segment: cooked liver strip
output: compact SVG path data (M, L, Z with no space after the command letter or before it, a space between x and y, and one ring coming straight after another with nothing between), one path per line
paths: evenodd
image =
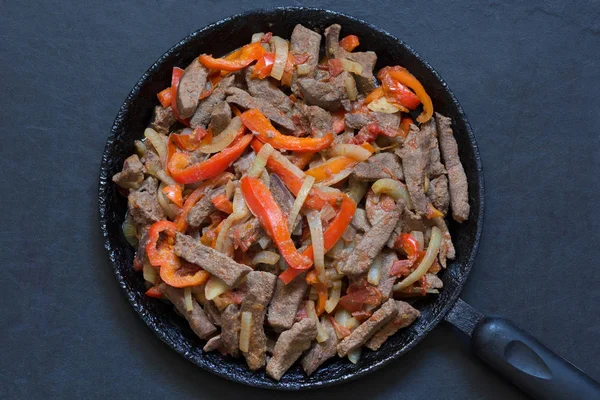
M446 175L441 175L430 181L429 188L427 195L434 207L443 213L446 214L448 210L450 199L448 188L448 180Z
M433 178L446 173L446 169L440 160L440 152L438 142L438 136L434 118L432 118L426 123L421 125L420 134L423 138L423 150L426 151L425 147L429 149L429 158L427 163L426 172L428 177Z
M345 79L349 73L345 71L340 74L328 82L324 82L311 78L299 78L297 83L307 105L315 105L320 107L329 111L337 111L343 107L343 101L348 99L345 87Z
M369 230L370 230L371 226L367 218L366 212L365 210L361 208L357 208L351 222L352 226L357 230L364 233L365 232Z
M310 130L311 136L316 137L321 137L325 136L325 134L333 132L333 118L331 114L325 110L320 107L316 106L307 106L306 109L308 118L310 125Z
M270 103L280 111L288 115L292 112L293 104L289 97L276 85L267 78L265 79L252 79L251 76L253 70L253 66L246 70L245 77L249 93L253 97L264 100Z
M373 335L366 343L366 347L373 351L378 350L381 345L391 336L397 332L398 330L408 326L413 323L420 314L420 312L407 303L402 301L396 301L398 312L395 318Z
M338 354L340 357L344 357L350 352L360 347L364 344L380 329L398 315L398 308L395 300L389 299L370 317L362 324L353 331L350 335L345 338L338 344L337 349Z
M362 162L355 166L353 173L357 180L366 181L376 180L384 178L390 178L398 180L404 180L404 176L399 157L393 153L380 153L371 156L367 160Z
M170 128L176 121L174 113L171 107L165 108L160 105L155 107L153 116L151 124L151 127L159 133L167 135L169 132Z
M135 153L124 160L122 171L118 173L113 176L112 180L120 186L127 189L132 188L136 189L140 187L144 179L144 175L145 169L139 158Z
M459 222L463 222L468 218L470 209L468 201L468 185L466 176L458 154L458 147L452 131L450 118L444 116L435 112L435 120L439 137L441 151L448 174L450 194L450 200L453 218Z
M238 263L226 255L200 243L200 241L184 234L177 233L174 249L175 254L194 264L198 265L208 272L216 276L225 282L228 286L236 286L245 275L252 270L250 267Z
M195 112L199 102L199 97L206 85L208 75L208 71L200 62L196 57L184 71L178 86L176 99L177 105L177 109L181 118L183 119L191 117Z
M203 351L208 352L216 350L220 347L222 346L222 344L221 335L217 335L209 339L203 348Z
M267 318L270 325L277 330L283 330L290 329L294 323L296 314L306 292L308 287L303 273L301 275L288 284L284 284L282 280L277 280L275 291L273 298L269 305Z
M309 56L306 62L311 68L308 76L312 77L315 73L319 59L321 36L320 34L309 29L299 24L297 24L292 32L290 40L290 51L295 55L301 55L305 54Z
M182 289L172 287L162 282L159 286L160 292L172 303L180 314L185 318L196 335L202 339L206 339L214 335L217 331L216 327L211 323L201 307L193 297L192 302L193 307L192 311L187 311L185 305L184 294L184 290Z
M396 277L390 275L390 271L394 261L398 260L398 257L395 251L383 251L382 262L380 273L380 281L377 287L381 294L384 301L392 297L392 291L394 283L395 283Z
M328 338L325 342L319 343L315 341L311 348L304 356L301 361L302 366L307 376L309 376L321 365L327 360L336 355L338 342L335 330L328 317L322 319L321 323L328 335Z
M428 164L429 156L429 149L424 142L424 137L415 125L411 125L409 133L404 142L404 146L399 152L402 162L403 169L408 191L415 210L422 216L427 215L427 205L428 201L424 191L424 183L425 171Z
M277 277L270 273L258 271L252 271L247 276L247 292L241 307L241 312L251 312L253 321L251 330L249 350L247 353L243 353L248 365L251 370L256 370L264 366L266 361L266 345L267 339L264 330L264 320L267 306L272 297Z
M234 225L231 230L231 237L233 240L235 249L240 248L244 251L247 251L260 237L264 232L260 223L256 217L252 216L248 221Z
M240 307L232 303L231 305L227 306L221 315L221 341L226 351L235 358L239 355L239 337L241 321L240 318Z
M164 211L158 202L157 195L158 181L153 177L149 176L144 181L139 189L135 191L131 190L128 199L128 208L132 217L137 224L144 226L166 218Z
M233 85L234 85L236 76L234 73L225 77L221 80L208 97L200 101L196 111L190 121L190 126L195 129L199 127L206 128L210 121L212 113L216 105L217 105L225 101L226 95L226 90Z
M397 223L400 218L401 212L396 206L394 209L384 215L363 237L357 245L344 264L340 268L340 272L347 275L352 276L358 275L364 273L387 242Z
M232 119L231 115L232 113L231 108L228 103L223 101L224 102L219 103L213 108L210 119L209 128L212 132L215 135L220 133L228 126Z
M237 105L244 109L249 109L256 108L275 124L291 131L295 130L295 125L291 119L272 104L270 102L263 99L254 97L239 88L231 87L226 92L228 95L226 101Z
M314 320L310 318L305 318L293 325L291 329L281 333L275 345L272 357L267 364L266 371L267 375L278 381L283 375L301 355L302 353L310 347L312 341L315 339L317 332L316 324Z

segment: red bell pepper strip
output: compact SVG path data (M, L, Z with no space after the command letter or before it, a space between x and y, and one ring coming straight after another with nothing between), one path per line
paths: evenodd
M340 47L341 47L348 52L352 52L360 44L359 39L356 35L349 35L345 37L339 42Z
M393 100L403 106L412 110L416 109L421 102L416 94L414 93L403 84L391 76L391 67L385 67L379 71L378 76L379 79L382 83L383 90L387 98Z
M344 194L340 210L328 227L324 232L324 246L325 252L329 251L337 242L346 230L352 219L356 210L356 203L351 198ZM290 267L278 276L286 285L290 282L298 275L304 271ZM313 245L309 245L302 254L314 261Z
M182 207L183 203L181 186L177 185L170 185L165 187L164 187L162 191L170 201L179 207Z
M182 184L189 184L214 177L223 172L235 161L241 156L252 140L252 135L245 135L234 141L231 145L220 152L214 155L207 160L190 166L187 166L190 157L182 153L176 153L171 156L168 165L169 172L175 181Z
M402 67L399 66L389 67L388 74L389 72L390 77L413 90L420 101L423 105L423 111L417 118L417 122L424 123L430 120L433 114L433 105L430 97L426 92L422 85L409 71Z
M360 281L350 284L347 290L347 294L341 297L338 304L351 313L357 312L362 310L363 305L377 306L381 303L382 297L381 292L374 286L370 284L364 279L360 280Z
M153 224L148 231L148 241L146 247L146 252L151 265L160 268L160 276L163 281L171 286L180 288L184 287L195 286L203 283L208 279L209 275L206 271L200 269L192 274L181 274L181 262L178 256L173 251L174 240L177 228L173 222L163 220ZM159 243L161 233L166 234L167 237L165 241Z
M251 77L253 79L264 79L270 76L273 66L275 59L275 54L271 52L266 52L258 61L254 67Z
M322 138L300 138L281 134L278 130L274 128L270 121L257 109L251 109L241 114L242 123L251 131L256 134L257 138L264 143L268 143L277 149L282 149L294 151L319 151L328 147L333 142L334 136L329 134Z
M364 101L365 106L366 105L384 96L385 94L384 90L382 86L379 86L368 94Z
M146 291L145 294L146 295L153 298L162 298L162 294L158 288L157 286L153 286Z
M279 177L294 196L297 196L305 179L297 176L283 165L277 161L273 157L269 157L267 164L267 169L279 176ZM325 192L323 192L313 187L310 191L305 202L307 207L318 210L322 209L324 205L328 203L334 207L340 204L342 200L341 194ZM255 139L251 144L254 151L258 153L263 146L262 142Z
M173 69L171 83L171 107L175 116L177 120L184 124L184 125L189 126L189 120L185 120L180 118L177 108L177 102L172 100L175 100L177 95L177 91L180 80L184 72L184 70L178 67L174 67Z
M225 58L214 58L211 56L205 54L198 57L199 61L206 67L210 69L215 69L225 71L236 71L244 68L262 57L266 51L262 46L260 42L254 42L256 43L251 43L242 47L241 51L235 60L229 60Z
M168 108L171 104L172 100L172 92L171 87L168 87L157 94L158 99L161 104L164 108Z
M417 258L419 254L418 243L416 239L411 234L405 233L401 233L394 242L394 248L399 249L404 251L408 258L414 262Z
M288 228L288 223L287 219L275 201L268 188L261 180L245 176L241 181L241 185L242 193L250 211L256 216L263 227L277 246L281 254L289 266L296 269L303 270L308 269L312 264L311 260L307 257L300 254L295 247Z
M293 154L291 159L290 160L294 165L301 169L303 169L309 164L313 157L316 152L298 152L294 154Z
M335 77L342 73L344 70L343 65L340 59L330 59L329 61L328 59L328 64L329 72L331 77Z
M232 214L233 212L233 205L231 201L223 194L213 197L211 200L217 210L221 211L227 214Z
M401 123L400 125L402 133L402 135L405 139L407 135L408 135L411 123L412 124L414 124L414 121L409 117L404 117L401 119Z

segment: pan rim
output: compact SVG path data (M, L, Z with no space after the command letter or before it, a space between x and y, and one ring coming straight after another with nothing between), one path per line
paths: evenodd
M408 45L388 32L364 20L339 12L317 7L274 7L255 9L229 16L206 26L186 36L169 49L150 66L136 83L122 104L113 124L104 149L100 172L99 199L100 221L104 239L104 246L108 253L116 278L133 308L144 322L161 340L187 360L220 377L240 383L261 388L284 390L310 389L331 386L358 378L379 369L415 347L445 316L453 307L459 296L463 286L474 263L482 233L484 214L484 191L483 170L479 149L473 132L464 111L452 91L434 68ZM457 113L451 117L460 119L464 123L474 157L477 175L469 178L474 179L479 191L478 202L479 212L473 244L464 266L464 277L458 282L439 312L427 322L423 330L402 348L380 358L375 362L355 372L332 378L326 378L316 382L298 382L283 384L267 378L265 379L246 376L231 375L222 370L216 370L199 362L192 352L186 351L177 346L169 335L153 323L152 315L138 301L134 292L128 289L117 263L114 249L109 236L106 222L109 217L107 209L108 195L107 188L112 182L108 174L108 165L117 132L130 103L136 98L140 89L172 53L178 51L195 38L234 20L242 19L254 14L263 14L267 16L277 12L303 12L306 11L315 11L344 18L365 26L365 27L398 43L424 66L440 83L456 107Z

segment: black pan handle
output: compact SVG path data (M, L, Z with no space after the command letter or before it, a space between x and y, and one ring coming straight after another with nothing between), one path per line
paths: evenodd
M535 338L506 319L494 317L487 317L477 311L459 298L454 307L446 317L448 322L470 337L473 350L483 360L515 384L535 398L553 400L600 399L600 384L587 375L578 368L542 344Z

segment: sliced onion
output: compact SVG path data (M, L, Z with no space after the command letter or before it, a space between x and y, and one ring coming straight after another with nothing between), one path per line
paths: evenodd
M418 244L418 250L422 252L425 246L425 238L423 232L419 231L413 231L409 233L414 237Z
M190 288L193 296L198 303L203 306L206 302L207 301L205 295L205 284L204 284L196 286Z
M354 79L351 75L347 75L344 80L345 87L347 95L349 100L354 101L357 99L358 92L357 90L356 83Z
M125 237L128 243L133 247L137 247L139 243L137 236L137 229L129 212L127 212L125 219L122 225L122 230Z
M156 177L168 186L171 185L179 185L171 176L166 173L166 171L161 169L161 170L156 171Z
M327 268L325 272L326 278L327 276L327 281L330 282L335 283L336 281L340 281L344 276L345 275L338 274L336 270L333 268Z
M158 133L154 129L150 128L146 128L144 132L144 136L148 139L157 152L161 161L163 168L167 167L166 166L167 152L167 137Z
M428 176L425 176L424 181L424 192L427 193L429 189L430 185L430 180Z
M351 351L347 354L348 360L354 364L356 365L360 358L362 350L360 347L356 349L352 351Z
M333 157L336 156L346 156L354 159L360 162L367 160L371 155L372 153L368 150L358 145L350 144L337 144L329 151L329 155Z
M213 138L212 142L210 144L202 145L198 148L198 151L205 154L210 154L220 152L228 146L233 142L242 126L241 120L239 116L235 116L231 121L227 127L217 136Z
M306 176L302 185L295 200L291 211L288 220L289 231L293 231L296 225L297 218L302 207L315 181L314 177L310 176Z
M218 234L215 246L215 250L222 252L225 248L225 244L230 230L233 225L238 222L245 218L249 215L249 209L248 209L244 199L240 188L236 188L234 195L233 204L233 213L228 216L223 223L221 229Z
M284 156L278 151L274 151L271 156L274 160L283 165L284 168L299 178L303 178L307 175L303 171L291 162L288 158Z
M344 249L344 243L342 240L338 240L332 248L328 251L327 255L335 260L339 259L344 253L343 251Z
M264 168L259 178L267 187L270 187L270 176L267 170L265 169Z
M326 329L322 325L316 313L315 305L314 301L310 300L306 302L306 310L308 317L314 320L316 324L317 330L316 340L320 343L325 342L328 338L328 333Z
M144 141L140 140L136 140L134 143L135 149L136 147L136 152L140 158L144 156L148 151L148 149Z
M257 242L263 250L267 248L272 242L270 237L266 234L263 234L257 241Z
M191 288L189 287L185 287L184 290L184 302L186 311L191 312L193 311L193 301L192 297Z
M225 195L227 199L231 200L233 197L235 190L236 187L234 182L232 180L228 180L228 181L225 187Z
M304 64L300 64L296 66L297 71L298 75L302 76L307 75L311 72L311 67L309 64L305 63Z
M153 267L148 263L144 263L143 268L143 274L144 280L145 280L153 284L156 284L158 275L156 269Z
M275 58L273 66L271 73L271 77L277 80L281 80L286 64L288 56L289 47L289 43L285 40L277 36L272 36L270 43L274 45L275 51Z
M349 167L328 179L329 180L321 181L316 185L320 188L333 185L342 181L352 174L354 168L350 167Z
M260 177L263 172L267 163L268 159L274 150L274 148L268 143L263 145L263 146L257 154L254 160L253 164L246 173L247 176L254 178Z
M335 320L340 326L345 327L349 319L352 318L351 314L346 310L340 307L336 312L334 316ZM336 329L336 335L339 340L341 340L344 338Z
M158 202L161 207L165 212L168 218L172 220L175 219L179 212L179 208L173 204L171 204L162 191L165 185L162 181L158 187L157 198Z
M352 317L348 319L345 325L348 329L353 330L357 328L360 324L360 322L354 317Z
M211 276L206 283L205 288L205 298L208 300L212 300L216 297L232 289L224 282L216 276Z
M358 75L361 75L363 71L363 68L361 64L347 59L340 59L342 65L344 70Z
M263 264L273 265L277 263L280 259L280 255L274 252L268 251L261 251L254 256L252 260L252 265Z
M368 273L367 280L369 283L376 286L379 285L381 276L382 254L380 252L374 260Z
M391 196L394 200L403 199L407 208L412 209L413 208L411 200L407 190L404 184L399 181L389 178L384 178L376 181L372 186L374 193L379 194L383 193Z
M407 277L398 283L394 285L393 290L395 291L399 291L408 287L420 279L429 269L437 257L440 248L442 237L442 233L438 227L434 226L432 229L431 236L425 256L417 268Z
M252 327L253 321L252 313L248 311L244 311L241 315L241 321L239 343L239 349L246 354L249 350L249 346Z
M341 294L341 292L342 282L338 280L333 282L333 285L330 292L329 297L325 305L325 310L327 313L331 313L336 307L339 301Z
M368 109L375 112L379 112L389 114L393 114L398 112L402 110L395 105L387 101L386 97L381 97L378 99L373 101L367 105Z
M263 32L257 32L259 33L254 33L251 38L251 43L260 42L264 34Z
M349 188L347 193L357 205L360 202L366 193L368 189L368 182L359 181L353 178L350 178L349 183Z
M322 282L325 280L324 271L325 266L324 261L324 253L325 255L324 242L323 229L319 212L315 210L306 211L306 215L310 232L313 249L314 265L319 277Z

